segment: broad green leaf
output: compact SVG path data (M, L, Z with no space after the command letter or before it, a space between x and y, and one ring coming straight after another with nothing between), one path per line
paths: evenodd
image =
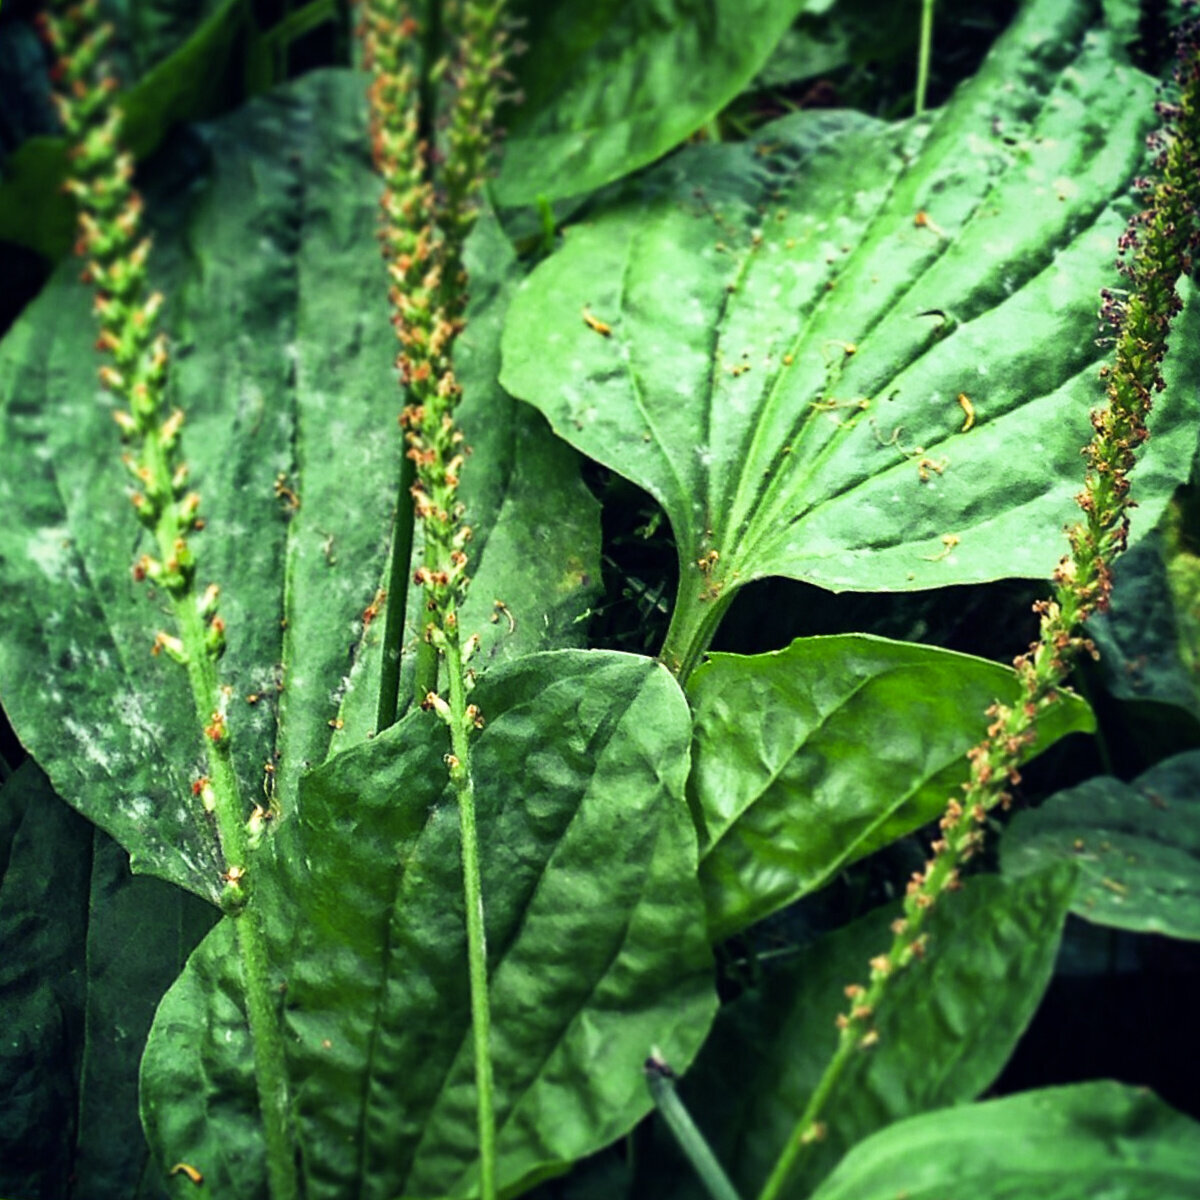
M1086 920L1108 926L1200 941L1200 751L1192 751L1161 762L1129 785L1107 775L1056 794L1039 807L1018 813L1001 842L1004 870L1017 875L1056 862L1074 862L1080 867L1080 881L1071 909Z
M1050 533L1072 517L1081 478L1079 449L1090 437L1088 410L1102 399L1094 332L1098 288L1114 281L1113 251L1128 208L1124 198L1154 120L1152 81L1117 61L1103 32L1086 33L1089 4L1041 0L1027 5L975 77L930 119L890 125L853 113L797 113L767 127L749 145L689 147L567 232L565 243L517 292L505 331L503 384L542 410L561 437L649 491L665 507L678 544L682 578L669 660L688 660L738 588L756 578L781 574L837 590L909 590L1049 573L1066 545ZM1140 529L1149 528L1192 459L1195 388L1166 392L1135 479ZM1200 304L1192 302L1176 333L1181 377L1200 368Z
M931 916L927 954L894 980L886 1003L876 1015L877 1045L853 1061L823 1115L828 1133L786 1195L804 1196L850 1146L899 1118L973 1099L993 1083L1031 1019L1050 980L1072 890L1073 869L1058 867L1016 881L987 875L968 878L962 892L944 900ZM722 1010L709 1041L683 1086L684 1097L744 1195L754 1195L776 1160L837 1044L836 1015L846 1008L845 985L866 980L869 959L887 949L898 907L888 905L821 939L779 964L763 962L763 983ZM691 1193L664 1189L671 1200Z
M698 130L736 96L761 67L805 0L661 0L651 5L602 0L587 4L567 0L551 5L530 5L528 30L529 51L515 62L524 100L507 117L510 130L494 194L499 205L530 204L540 196L552 200L593 190L657 159Z
M75 1195L160 1198L166 1192L152 1162L140 1122L138 1096L139 1061L160 1000L182 970L186 959L217 919L211 906L159 879L130 875L128 854L102 831L92 828L91 894L86 939L87 987L75 1165Z
M900 1194L912 1200L941 1200L949 1193L971 1196L974 1200L1010 1200L1015 1197L1036 1197L1040 1200L1084 1200L1107 1195L1128 1200L1191 1200L1200 1171L1200 1126L1145 1090L1104 1081L1030 1092L967 1107L931 1113L892 1125L853 1149L826 1182L813 1194L813 1200L894 1200Z
M983 737L986 708L997 698L1011 704L1019 692L1012 670L968 655L864 635L799 638L781 652L752 656L716 654L691 677L688 692L694 712L693 763L688 792L700 832L701 876L713 939L720 940L823 885L841 868L937 817L967 776L966 751ZM1045 715L1035 753L1070 732L1095 728L1088 705L1072 695Z
M123 95L124 141L139 160L158 147L169 129L180 121L213 116L228 102L222 98L229 93L227 76L250 10L244 0L225 0L217 5L203 5L209 12L186 40L160 61ZM30 138L5 160L0 189L0 240L26 246L53 260L68 253L73 239L73 205L60 189L66 174L66 141L60 137ZM141 62L176 42L176 37L161 31L134 31L134 50Z
M375 239L377 184L364 153L366 130L361 76L322 71L253 104L206 132L207 167L199 180L163 184L148 201L160 221L151 276L168 296L166 324L175 337L174 395L187 414L183 443L208 523L198 542L200 584L218 580L230 638L222 675L234 689L229 716L244 795L262 800L265 763L271 763L286 826L301 771L324 760L358 647L382 629L363 620L383 577L402 452L395 420L401 401L392 366L395 348ZM0 632L0 694L17 732L65 797L132 851L135 871L156 873L213 899L221 886L212 825L193 803L190 785L202 762L198 729L182 671L149 655L162 603L128 577L140 547L108 401L96 381L88 293L65 267L0 346L0 586L7 624ZM507 596L531 646L552 645L586 604L597 529L572 457L547 449L548 433L526 421L487 485L494 502L478 522L481 545L537 545L537 574L514 562L533 582ZM545 498L527 513L516 504L542 470Z
M5 1015L5 1035L0 1052L0 1195L51 1200L76 1195L146 1200L164 1195L139 1124L137 1096L138 1061L157 1003L213 919L212 908L159 880L130 877L127 854L63 803L30 761L0 788L0 810L5 834L0 842L4 870L0 891L0 1005Z
M689 720L685 699L664 668L648 659L612 653L564 651L501 665L481 678L474 695L488 720L473 749L489 950L500 1173L505 1195L555 1173L626 1132L650 1107L640 1064L654 1044L681 1066L692 1061L716 1009L696 868L695 835L684 798ZM279 864L282 913L268 913L278 978L286 984L284 1010L309 1198L470 1196L475 1190L474 1100L457 817L445 780L446 731L432 715L417 710L380 736L330 760L302 782L301 853ZM259 1196L261 1167L245 1023L238 1004L230 921L224 921L197 953L161 1008L143 1066L143 1118L163 1163L183 1159L201 1167L217 1195Z

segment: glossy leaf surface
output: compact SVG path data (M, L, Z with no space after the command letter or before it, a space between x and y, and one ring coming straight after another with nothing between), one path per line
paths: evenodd
M1121 1196L1124 1200L1190 1200L1200 1168L1200 1126L1144 1090L1106 1081L1025 1093L972 1106L926 1114L891 1126L856 1147L813 1195L813 1200L894 1200L899 1192L915 1200L940 1200L950 1189L980 1200L1007 1200L1019 1196L1036 1196L1041 1200L1074 1200L1103 1195Z
M1200 940L1200 750L1166 759L1128 785L1112 777L1100 777L1054 795L1039 807L1018 814L1001 843L1005 871L1020 873L1064 860L1079 865L1080 883L1071 908L1077 915L1101 925Z
M1112 257L1153 114L1153 82L1116 62L1105 36L1087 30L1090 6L1043 0L1027 5L977 74L928 120L889 125L852 113L800 112L764 128L749 145L688 148L567 231L564 247L535 271L512 305L504 342L504 385L544 411L560 436L650 492L666 509L680 549L680 605L689 637L734 590L759 576L786 575L836 590L905 590L1049 573L1066 546L1045 533L1072 519L1090 407L1101 401L1095 333L1098 288L1116 280ZM1192 456L1194 395L1166 393L1136 479L1141 529L1152 523ZM1200 305L1192 303L1175 338L1184 373L1198 369Z
M805 0L663 0L651 5L602 0L587 4L566 0L553 5L529 5L527 37L532 50L516 62L523 102L512 110L495 196L500 205L531 204L540 196L550 200L587 192L648 164L683 142L736 96L760 68Z
M688 691L694 711L693 769L688 790L701 833L701 875L713 939L723 939L825 883L841 868L937 817L967 776L966 751L982 738L986 709L996 698L1011 703L1019 692L1011 670L969 655L863 635L798 639L782 652L753 656L716 654L692 676ZM1095 727L1089 708L1075 696L1046 713L1035 752L1070 732Z
M474 752L490 967L501 1181L508 1194L623 1134L651 1105L640 1067L652 1044L685 1065L699 1048L715 1009L693 830L683 796L689 722L685 699L665 669L649 660L625 655L563 651L499 667L482 678L473 696L488 717ZM446 731L433 715L417 711L377 738L332 759L302 783L302 849L275 890L291 908L267 913L284 1000L309 1197L468 1196L476 1188L471 1044L459 862L458 820L445 784ZM261 1147L253 1134L253 1100L227 920L196 954L161 1009L142 1072L145 1122L164 1162L183 1158L203 1167L217 1194L258 1195ZM285 920L301 932L291 945Z
M229 720L245 796L262 798L265 761L273 763L276 794L289 812L300 771L324 760L359 642L382 629L363 620L383 577L401 456L395 419L401 400L391 365L395 352L375 238L377 184L368 162L361 78L349 72L320 72L210 128L201 143L181 144L174 172L149 199L149 211L160 216L151 277L169 296L166 324L175 337L174 401L187 411L183 442L208 525L198 544L200 584L219 580L230 638L223 676L235 689ZM0 634L0 694L15 728L64 796L132 851L135 870L160 874L212 899L220 888L211 823L192 804L190 785L201 761L200 736L182 671L149 656L154 633L168 617L128 572L141 549L109 400L96 380L89 295L69 267L57 276L0 346L0 588L7 620ZM479 528L481 544L536 545L548 589L509 592L503 575L493 583L526 629L525 649L552 644L586 603L585 566L595 551L579 544L581 527L596 535L592 506L580 500L573 456L549 448L547 431L530 421L499 436ZM509 504L516 480L529 492L531 472L544 493L537 508ZM552 590L556 626L546 630L544 592ZM480 304L496 290L480 280Z
M1072 890L1073 870L1060 867L1015 881L976 876L931 915L928 953L895 980L875 1022L879 1043L853 1061L824 1113L827 1137L808 1157L787 1196L803 1196L854 1143L902 1117L973 1099L993 1082L1034 1013L1051 976ZM836 1015L845 1008L844 986L866 978L869 959L887 949L898 908L888 905L821 939L778 967L763 963L764 983L724 1009L683 1093L744 1195L753 1195L768 1174L837 1044Z

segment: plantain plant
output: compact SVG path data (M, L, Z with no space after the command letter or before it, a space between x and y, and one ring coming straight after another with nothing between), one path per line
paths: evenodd
M1181 568L1179 500L1195 453L1200 313L1190 276L1200 230L1200 48L1184 23L1167 92L1130 60L1137 15L1128 4L1030 0L940 104L927 3L913 118L807 106L764 121L746 97L784 97L831 43L863 45L862 5L769 0L650 6L363 0L356 59L261 90L293 41L327 25L341 54L348 14L316 2L262 31L248 5L216 5L126 92L116 79L148 58L138 28L106 24L99 0L81 0L45 15L61 136L27 143L0 184L0 233L49 256L62 250L63 204L75 206L76 246L0 343L0 700L32 761L4 776L0 927L15 948L0 972L20 1032L1 1071L0 1188L10 1199L75 1194L239 1197L790 1196L1088 1195L1116 1179L1130 1196L1188 1196L1200 1162L1200 1126L1151 1094L1105 1080L984 1100L1048 987L1066 918L1200 938L1191 749L1129 784L1103 775L1007 821L1029 761L1096 718L1070 686L1079 659L1133 660L1119 556L1129 542ZM187 117L221 106L207 75L239 48L249 100L207 124L172 132L135 181L134 160L167 132L148 118L146 96ZM961 604L1031 646L1009 666L947 648L920 613L947 619ZM132 1051L108 1046L102 1017L120 985L140 1060L137 1103L150 1157L132 1136ZM899 614L820 636L829 594L851 609L885 595ZM1002 611L1000 580L1051 580L1028 625ZM820 929L850 880L871 891L855 920ZM70 967L79 935L47 916L90 910L82 967ZM640 582L630 564L658 546L657 581ZM66 1123L49 1153L28 1130ZM847 49L845 91L864 70Z

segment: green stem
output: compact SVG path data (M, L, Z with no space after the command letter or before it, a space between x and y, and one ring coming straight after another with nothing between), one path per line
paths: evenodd
M233 919L244 972L244 983L258 1097L263 1121L269 1193L271 1200L298 1200L299 1194L290 1117L289 1092L285 1047L270 983L266 941L255 902L252 898L249 904Z
M456 633L445 640L451 717L451 744L454 761L450 773L456 793L460 818L463 878L468 946L468 959L477 1098L477 1119L480 1154L480 1183L482 1200L496 1200L496 1133L494 1107L486 942L473 778L470 767L469 729L463 659L458 639Z
M934 4L936 0L922 0L922 9L919 42L918 69L915 102L915 115L920 116L925 110L931 52Z
M394 527L383 638L382 661L375 732L381 732L395 723L399 714L399 697L403 644L407 611L407 601L410 579L413 569L412 554L414 539L414 513L411 489L415 480L415 464L405 455L402 460Z
M251 1040L254 1071L263 1124L270 1200L297 1200L298 1194L285 1048L270 984L267 947L259 913L252 897L244 907L229 910L235 929L244 978L245 997ZM228 738L217 741L206 736L207 763L217 829L227 874L235 867L245 871L248 857L244 807ZM220 707L220 690L215 664L205 647L205 626L190 592L174 600L178 631L187 656L186 665L198 721L205 726Z
M708 1193L715 1200L740 1200L736 1190L721 1166L708 1143L678 1096L673 1075L665 1064L653 1056L646 1063L647 1082L655 1104Z
M732 601L737 589L729 586L721 587L716 579L696 579L697 569L691 562L681 563L681 577L668 631L659 657L676 676L681 686L685 685L692 672L699 664Z
M759 1194L757 1200L777 1200L808 1149L817 1139L817 1119L841 1078L856 1048L855 1038L844 1030L834 1055L827 1066L802 1115L794 1127L789 1140Z

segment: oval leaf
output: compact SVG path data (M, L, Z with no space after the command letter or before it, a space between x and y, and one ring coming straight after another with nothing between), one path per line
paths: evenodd
M183 444L208 525L197 543L200 585L218 580L230 638L221 673L235 689L229 716L244 796L261 799L267 762L287 816L301 771L325 759L353 663L384 626L366 617L384 575L402 449L394 418L402 401L392 365L396 343L388 319L385 273L375 241L379 185L368 165L364 81L349 70L315 73L210 128L201 164L185 161L150 195L148 209L160 219L151 278L169 297L166 325L176 335L172 399L186 411ZM8 518L0 529L0 591L7 619L0 633L0 696L16 730L65 798L131 850L135 870L158 874L214 900L221 886L212 825L193 800L190 786L204 758L184 672L149 655L162 602L129 578L140 544L109 401L97 383L89 292L65 268L0 345L0 502ZM474 493L471 470L464 472L464 501L479 511L478 573L488 565L487 545L537 547L537 570L518 560L488 578L494 595L509 602L528 649L557 644L587 601L599 531L572 455L545 449L554 439L536 420L496 438L496 463ZM478 313L502 297L503 260L479 256ZM474 333L476 359L495 364L496 318ZM542 472L543 503L529 512L508 500L531 489L530 472ZM357 735L373 728L372 710Z
M495 668L472 693L489 719L474 751L490 966L500 1176L508 1195L622 1135L650 1106L640 1066L654 1044L682 1064L691 1061L708 1029L716 1004L696 872L695 836L683 797L689 716L684 698L663 667L632 655L564 651ZM379 737L335 758L303 782L303 856L281 866L273 955L287 982L285 1010L308 1197L470 1196L475 1190L474 1088L456 815L445 781L446 730L434 716L418 711ZM161 1009L143 1067L144 1110L149 1134L164 1162L184 1159L202 1168L218 1194L256 1195L261 1169L243 1015L238 1008L228 920L196 955ZM291 946L286 926L293 919L303 935Z
M1200 751L1192 751L1161 762L1129 785L1111 777L1098 778L1054 795L1038 808L1019 813L1006 832L1001 845L1005 870L1014 873L1039 869L1050 863L1068 861L1079 865L1080 883L1071 909L1079 916L1100 925L1200 940Z
M966 751L982 738L986 708L997 698L1012 704L1020 692L1011 669L964 654L864 635L799 638L783 651L755 656L716 654L694 673L688 689L694 712L693 763L688 792L701 834L701 876L713 939L724 938L819 887L841 868L936 818L967 776ZM1036 753L1070 732L1095 728L1090 710L1080 698L1068 696L1041 721Z
M766 127L750 145L689 147L566 235L564 247L532 273L511 307L503 345L505 387L543 410L560 436L649 491L666 509L679 546L686 625L704 626L707 611L753 578L782 574L836 590L908 590L1007 577L1048 575L1066 545L1045 534L1073 516L1090 407L1102 400L1094 338L1099 287L1116 279L1112 254L1124 221L1124 195L1143 158L1145 137L1154 120L1152 80L1116 61L1105 36L1084 34L1089 5L1044 0L1027 5L979 72L934 118L891 126L853 113L799 113ZM1196 438L1181 392L1165 396L1138 476L1139 528L1148 528L1188 466ZM1200 366L1200 305L1191 304L1176 341L1193 374Z
M949 1192L983 1200L1006 1200L1017 1195L1045 1200L1081 1200L1096 1196L1119 1196L1124 1200L1191 1200L1200 1168L1200 1125L1178 1113L1147 1091L1106 1081L1026 1093L972 1106L931 1113L892 1125L855 1148L816 1192L811 1200L894 1200L900 1194L912 1200L940 1200Z
M678 145L726 106L750 82L798 11L804 7L804 0L663 0L651 5L631 5L622 0L595 0L587 5L570 1L533 7L527 36L532 48L516 62L523 102L513 109L495 196L500 205L530 204L542 197L551 200L587 192L650 163Z

